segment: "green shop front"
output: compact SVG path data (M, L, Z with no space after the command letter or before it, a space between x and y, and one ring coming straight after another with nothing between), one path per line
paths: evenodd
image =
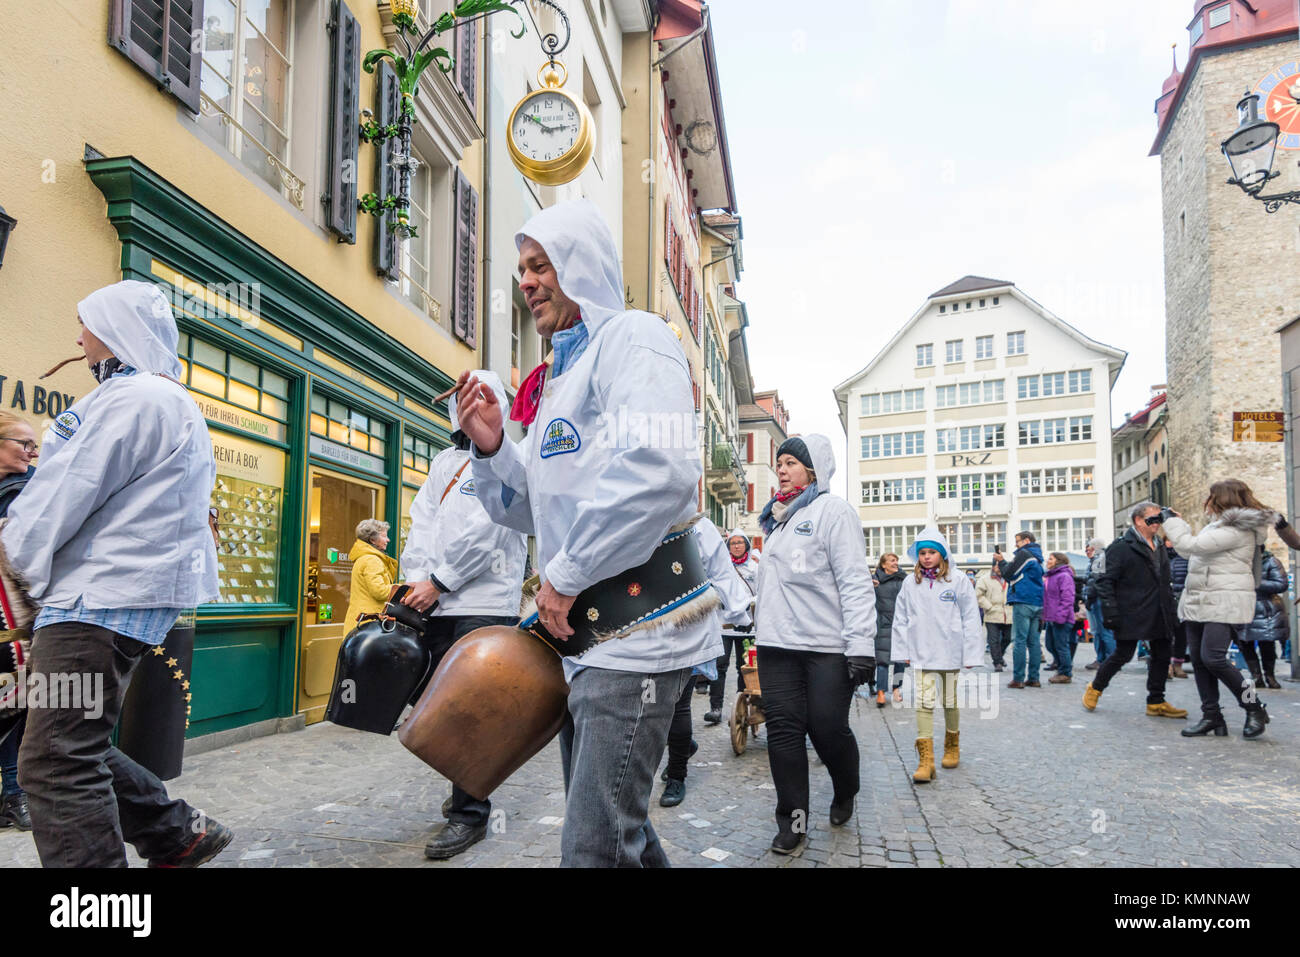
M380 518L391 525L389 554L399 555L409 527L410 507L436 453L449 444L445 406L433 399L453 381L446 374L342 304L131 157L87 159L87 172L108 201L108 217L120 236L122 277L167 285L178 322L184 382L208 422L218 474L211 501L220 510L219 601L198 608L188 738L303 714L307 723L322 720L346 623L355 527L363 518Z

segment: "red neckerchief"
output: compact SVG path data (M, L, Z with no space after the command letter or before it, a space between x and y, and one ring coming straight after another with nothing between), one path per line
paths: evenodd
M797 487L793 488L788 492L783 493L778 491L775 497L778 502L785 503L790 501L795 498L805 490L806 486L802 487Z
M548 364L544 361L527 376L518 391L511 408L509 417L513 421L521 422L525 426L531 425L537 415L548 370Z
M747 549L743 556L739 557L731 556L732 563L737 566L745 564L749 557L749 550Z

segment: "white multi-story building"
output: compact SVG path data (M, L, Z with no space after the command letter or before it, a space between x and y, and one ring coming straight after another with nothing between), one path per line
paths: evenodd
M901 555L924 525L936 521L947 537L956 562L968 566L987 563L996 547L1011 548L1016 531L1030 529L1046 551L1082 551L1090 537L1113 535L1110 392L1127 353L1088 338L1008 282L969 275L932 295L866 367L835 388L847 440L848 495L859 505L870 559L890 550Z

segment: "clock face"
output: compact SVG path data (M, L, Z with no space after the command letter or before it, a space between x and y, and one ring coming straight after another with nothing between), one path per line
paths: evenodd
M572 150L576 144L581 125L581 118L575 105L568 97L551 90L542 90L528 97L517 109L511 121L511 135L518 150L536 163L557 160Z
M1277 145L1278 150L1300 150L1300 62L1293 61L1281 65L1261 81L1254 90L1260 95L1261 117L1278 124L1280 129Z

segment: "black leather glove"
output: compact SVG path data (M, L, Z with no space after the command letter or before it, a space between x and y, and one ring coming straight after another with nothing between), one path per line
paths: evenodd
M848 674L851 684L854 689L868 682L874 678L876 667L876 661L874 657L862 656L846 656Z

